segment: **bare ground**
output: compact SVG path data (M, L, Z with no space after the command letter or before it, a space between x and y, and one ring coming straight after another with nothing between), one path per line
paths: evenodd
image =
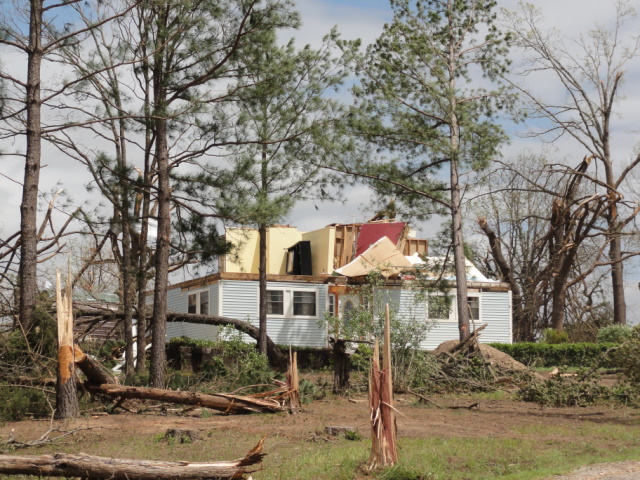
M298 415L271 414L226 416L214 413L203 413L200 409L183 412L183 416L175 416L176 408L171 406L173 414L147 414L89 415L64 427L88 429L78 433L75 440L56 447L47 447L46 451L82 452L99 455L127 457L127 443L137 438L159 438L170 428L197 430L209 438L212 459L220 460L240 457L245 453L250 442L255 442L264 435L269 435L265 450L290 449L301 442L319 439L325 441L324 426L348 425L356 427L363 437L369 437L367 400L364 396L350 399L339 397L315 402L309 405ZM558 431L568 432L577 431L583 426L612 425L635 427L640 426L640 411L628 408L603 406L582 408L542 408L538 405L508 400L480 400L479 405L471 409L464 408L452 409L418 404L413 395L401 395L397 399L399 438L446 438L450 437L531 439L542 444L546 442L573 442L570 432L559 437ZM5 441L11 434L19 441L35 440L52 426L45 419L16 422L8 422L0 427L0 436ZM616 479L623 480L640 479L640 463L626 463L611 467L625 476L607 476L599 470L587 471L571 476L553 478L565 480ZM442 407L465 407L477 402L478 398L460 397L435 398ZM224 445L232 439L247 439L234 446ZM32 448L20 452L35 453ZM159 449L155 455L161 458L162 453ZM269 468L268 457L265 468Z

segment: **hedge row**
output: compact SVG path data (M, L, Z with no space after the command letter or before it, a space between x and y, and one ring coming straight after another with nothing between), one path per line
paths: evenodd
M603 355L609 348L619 346L613 343L578 343L550 344L526 342L512 344L494 343L488 344L526 365L540 367L558 367L562 366L575 367L593 366L596 361L601 366L607 368L617 368L615 360L609 356L605 359Z

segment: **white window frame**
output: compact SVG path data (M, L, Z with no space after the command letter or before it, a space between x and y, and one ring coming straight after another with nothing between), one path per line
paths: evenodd
M320 311L319 306L319 293L317 289L303 288L274 288L268 287L268 291L283 291L283 314L268 314L267 317L270 318L304 319L315 319L319 318ZM294 292L315 293L315 315L293 315L293 302Z
M196 314L201 315L201 294L205 291L208 295L208 312L204 315L211 315L211 303L212 297L211 292L209 288L194 290L187 291L187 313L189 313L189 297L195 294L196 300Z
M449 312L449 318L431 318L429 314L429 299L438 297L443 298L448 295L436 294L437 293L427 295L426 316L428 321L441 323L452 322L457 322L457 317L455 314L456 303L455 298L456 300L455 294L448 296L452 296Z
M328 314L332 316L336 316L336 294L328 294L327 297L327 305L326 310Z
M268 313L268 310L269 298L267 298L267 316L269 317L276 318L280 318L285 316L287 308L286 305L286 294L284 290L278 289L274 289L268 288L267 291L267 297L271 291L276 292L281 292L282 294L283 312L282 314L278 314Z
M450 292L450 296L452 297L452 303L449 318L447 319L433 319L429 317L428 304L426 306L426 315L427 320L439 323L458 323L458 315L457 296L456 292ZM483 322L482 296L481 292L467 292L467 298L473 297L478 298L479 308L479 319L472 320L470 317L470 322L472 325L475 321L477 327L479 323ZM438 296L438 294L431 294L427 296L427 303L430 296Z
M478 318L476 319L472 319L470 313L470 321L471 323L476 322L482 322L483 320L482 309L482 295L479 293L474 293L476 292L472 293L468 293L466 298L477 298L478 300ZM468 305L468 300L467 303ZM478 326L477 324L476 327Z

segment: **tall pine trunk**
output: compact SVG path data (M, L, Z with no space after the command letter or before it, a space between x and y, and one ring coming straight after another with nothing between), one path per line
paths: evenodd
M28 49L28 66L26 90L26 109L27 113L26 128L26 149L25 170L22 199L20 208L21 218L20 270L19 275L19 318L23 329L27 331L31 328L33 312L36 300L37 288L37 208L40 166L41 162L41 67L43 56L42 38L43 6L43 0L30 0L29 44Z
M163 6L157 6L160 10L156 19L157 33L158 37L157 44L163 46L154 53L153 78L153 88L155 140L155 157L158 185L157 190L158 212L155 258L155 278L152 323L152 340L150 374L150 386L158 388L163 388L166 370L166 328L168 267L170 252L170 191L167 110L167 95L165 87L165 56L164 45L166 40L169 11L172 5L168 4Z

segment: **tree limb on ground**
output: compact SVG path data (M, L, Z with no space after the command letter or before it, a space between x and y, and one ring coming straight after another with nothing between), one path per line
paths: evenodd
M287 411L287 407L274 399L262 398L256 398L248 396L239 396L227 394L205 394L194 392L181 392L154 388L125 386L110 384L95 385L89 384L86 389L91 393L105 395L116 398L141 399L192 405L209 408L230 414L253 413L267 413Z
M245 473L249 473L256 470L248 468L261 462L265 454L262 452L264 437L245 457L230 461L223 461L206 463L176 462L145 460L118 459L110 457L101 457L84 454L68 454L60 453L51 455L29 456L0 455L0 473L11 475L24 475L74 477L97 479L130 480L180 479L241 479Z

